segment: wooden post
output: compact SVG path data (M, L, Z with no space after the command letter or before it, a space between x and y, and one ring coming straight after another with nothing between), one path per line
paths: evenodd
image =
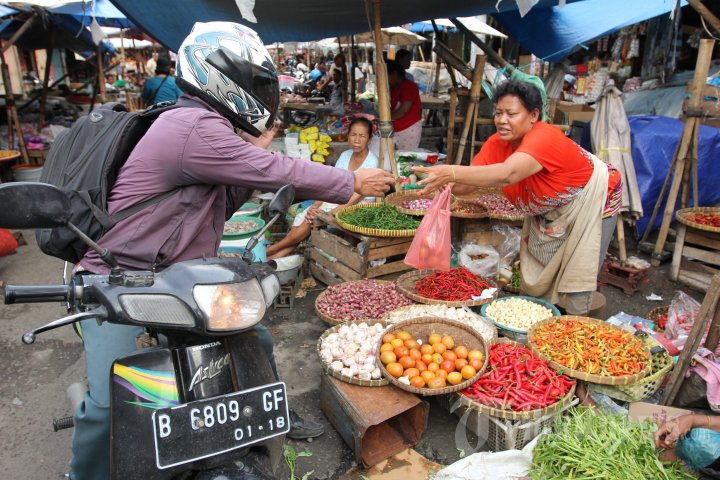
M706 329L711 321L715 326L713 330L717 330L717 325L720 320L717 310L720 298L720 274L715 274L711 280L710 285L704 298L694 324L689 334L687 341L684 346L678 361L673 370L669 381L662 397L660 404L668 406L672 405L678 393L694 355L699 347Z
M349 84L350 99L351 103L356 103L356 91L357 87L356 83L355 70L357 68L355 52L355 48L354 35L350 35L350 50L349 54L351 66L350 77L350 86Z
M619 248L619 258L623 266L627 260L627 254L626 249L623 218L624 218L622 213L619 213L617 219L616 232L617 230L617 237Z
M0 56L0 67L3 83L5 90L5 101L8 114L8 132L13 130L18 137L18 143L22 158L24 163L29 164L30 162L29 157L25 143L21 125L18 118L14 95L12 89L12 83L8 67L4 59L4 52L8 49L4 47ZM12 142L8 148L13 148Z
M689 190L688 178L685 169L693 170L692 164L693 160L689 154L691 147L698 141L699 121L697 114L702 101L702 93L704 89L712 55L714 40L702 39L700 43L694 77L691 86L691 97L686 114L690 114L686 120L677 153L678 159L674 173L669 170L668 175L674 175L671 185L660 230L651 261L654 266L660 266L660 256L663 250L674 211L682 181L685 180L684 188ZM656 209L663 199L659 196ZM648 228L652 227L651 223Z
M505 67L508 73L511 73L515 68L484 42L456 18L450 18L451 22L461 31L474 43L484 51L488 58L500 66Z
M9 48L13 46L18 39L34 24L37 18L37 15L33 14L12 36L7 42L6 41L0 51L3 55Z
M50 28L50 45L47 51L47 55L43 83L39 105L39 112L36 130L37 134L41 132L44 122L49 84L50 69L52 68L52 58L54 45L55 30L51 23Z
M720 20L708 9L704 6L700 0L687 0L689 5L690 5L718 32L720 32Z
M373 0L373 27L376 53L375 57L376 71L376 93L378 97L378 109L380 124L379 130L381 135L380 140L379 158L382 165L384 165L385 154L388 153L393 176L398 177L398 173L392 136L393 130L391 116L391 109L389 95L389 87L386 66L382 58L383 44L381 25L381 19L380 0Z
M435 45L433 49L437 56L438 62L438 68L440 64L441 57L438 54L436 49L442 45L439 40L439 36L440 32L435 22L435 20L431 20L432 25L434 30L435 40ZM445 64L447 70L454 88L458 88L458 84L453 71L446 61ZM436 84L439 84L439 68L437 69L436 76Z
M99 86L100 98L101 103L105 103L106 99L105 75L103 62L102 49L101 44L98 44L96 48L97 52L96 54L98 82Z
M458 148L453 164L461 165L465 151L466 142L469 134L470 128L473 123L476 116L482 89L481 85L484 72L485 61L485 57L481 55L477 55L473 72L472 81L470 92L470 99L464 121L462 132L459 139ZM474 141L473 137L470 141L471 145ZM451 112L451 115L455 113Z

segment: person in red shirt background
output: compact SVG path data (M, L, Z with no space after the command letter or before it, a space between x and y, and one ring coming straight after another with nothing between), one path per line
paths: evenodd
M391 116L395 138L394 142L397 150L413 150L418 148L422 134L421 103L419 89L415 83L405 78L405 71L398 62L391 60L387 62L388 80L390 88Z

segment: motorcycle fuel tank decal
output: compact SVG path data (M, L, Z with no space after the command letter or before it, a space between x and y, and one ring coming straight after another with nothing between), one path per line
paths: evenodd
M147 408L156 409L164 408L179 405L179 400L178 391L174 373L170 372L154 371L120 364L116 362L113 367L113 380L138 397L148 401L144 402L126 402Z

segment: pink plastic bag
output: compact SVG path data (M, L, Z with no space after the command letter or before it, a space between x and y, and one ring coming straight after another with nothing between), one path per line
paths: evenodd
M430 269L449 270L451 261L451 237L450 216L451 188L447 187L434 197L433 201L417 230L412 243L404 260L406 264L421 270Z

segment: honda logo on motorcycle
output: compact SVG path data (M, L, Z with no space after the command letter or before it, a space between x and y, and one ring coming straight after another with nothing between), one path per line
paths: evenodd
M200 365L193 375L188 391L192 391L197 385L206 380L214 378L221 373L224 368L230 364L230 354L228 353L216 359L212 359L207 366Z

